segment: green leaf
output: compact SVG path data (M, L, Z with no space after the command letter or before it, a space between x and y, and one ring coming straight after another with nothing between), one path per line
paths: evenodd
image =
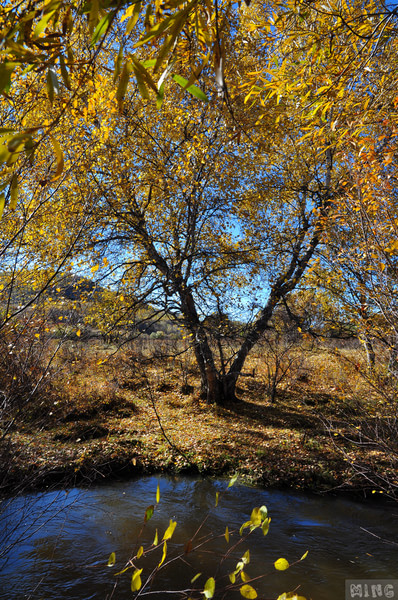
M52 105L54 99L54 95L59 93L59 84L57 76L55 70L53 66L48 68L46 80L47 94L49 99Z
M115 552L112 552L109 557L107 564L108 567L110 567L114 566L116 561L116 557Z
M235 475L231 478L227 487L228 488L232 487L236 482L238 478L238 475L237 474Z
M11 77L12 73L15 69L20 63L14 62L5 62L0 64L0 92L4 91L8 92L11 84Z
M242 558L242 562L245 564L249 564L250 562L250 552L248 549L244 554Z
M8 162L8 161L10 157L11 156L9 151L7 145L2 144L1 146L0 144L0 163Z
M142 584L140 576L143 570L144 569L136 569L132 576L131 585L131 591L137 591L141 588Z
M201 576L201 572L197 573L191 580L191 583L193 583Z
M289 568L289 563L286 559L282 558L280 558L274 562L275 569L282 571L283 571Z
M243 597L251 600L257 598L257 593L255 589L251 586L246 584L240 588L240 593Z
M92 35L95 27L97 25L99 12L99 4L98 0L91 0L91 5L88 22L88 26L90 35Z
M71 85L68 72L66 66L65 60L63 56L61 54L60 56L60 64L61 74L65 85L68 90L71 90Z
M145 82L145 84L152 88L155 93L158 94L158 89L150 74L146 68L145 68L144 64L139 61L133 56L131 56L136 77L138 83L140 79Z
M119 49L117 56L115 60L113 78L113 83L116 83L116 81L120 73L121 69L123 54L123 46L124 45L120 44Z
M162 106L164 99L164 88L165 86L163 82L162 85L159 87L158 92L156 98L156 105L159 110Z
M121 110L128 85L131 72L133 70L133 66L131 62L127 60L124 65L122 71L119 82L116 92L116 97L120 110Z
M7 146L9 153L13 153L19 150L22 144L23 146L28 136L24 133L19 133L12 137L8 142Z
M173 73L172 77L182 88L187 90L190 94L202 101L208 102L208 98L206 94L198 87L194 85L187 86L188 84L188 80L181 76Z
M35 39L40 36L40 35L44 30L46 28L49 21L56 11L52 10L45 14L42 18L37 24L35 28L33 33L32 38Z
M139 1L135 3L133 13L128 22L126 29L126 35L129 35L133 29L137 22L141 11L141 1Z
M204 594L205 598L209 599L213 597L214 596L215 588L215 581L213 577L210 577L206 582L204 587L204 591L202 593Z
M149 521L152 517L154 513L154 505L150 505L146 510L145 512L144 521L145 522Z
M101 19L96 28L94 32L90 43L90 47L94 47L101 36L105 35L112 21L116 11L110 11Z

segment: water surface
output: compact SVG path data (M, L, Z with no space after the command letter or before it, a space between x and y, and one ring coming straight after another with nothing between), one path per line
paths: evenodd
M128 482L116 483L88 490L74 489L27 496L3 504L0 525L0 600L66 600L130 600L133 596L130 589L131 571L115 577L141 544L150 546L157 528L161 537L172 518L178 522L168 550L168 556L178 553L193 534L209 511L209 516L199 535L219 533L220 538L209 546L189 554L162 570L150 591L165 590L159 595L141 596L152 598L178 598L182 596L165 592L188 588L190 580L198 571L203 574L196 584L200 589L207 577L230 573L246 549L250 548L251 560L246 569L250 576L267 575L255 584L260 598L277 598L280 593L300 587L300 594L314 600L343 600L345 579L377 578L398 579L398 505L365 504L345 499L313 496L297 493L258 489L235 485L220 498L219 506L215 508L215 493L226 488L226 482L177 477L150 477ZM228 546L223 536L227 524L230 531L249 519L252 507L266 505L272 520L269 533L265 538L258 530L219 567L221 558L240 536L232 536ZM144 529L141 540L137 543L146 508L154 502L158 480L160 485L160 504ZM308 551L308 558L284 572L277 572L272 565L277 558L284 557L292 563ZM137 562L144 575L161 559L161 549ZM109 569L106 564L111 551L116 553L116 566ZM228 599L242 596L228 593Z

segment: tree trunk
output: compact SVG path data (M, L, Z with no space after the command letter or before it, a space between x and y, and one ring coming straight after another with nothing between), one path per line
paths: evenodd
M185 324L193 336L195 354L201 375L202 393L208 403L229 404L236 401L236 385L248 355L265 331L272 316L275 308L284 297L296 288L309 264L317 247L320 243L324 230L330 203L330 195L331 177L333 165L332 152L329 147L326 152L326 176L325 187L322 201L319 207L319 216L312 223L307 217L303 219L292 248L292 253L289 262L272 287L268 301L250 328L227 373L220 372L216 367L213 355L205 329L200 321L191 289L183 283L180 275L175 281L175 288L180 296L182 312L184 316Z
M364 333L360 338L360 340L364 347L365 348L367 364L368 370L372 373L374 370L376 357L375 356L375 352L370 337L366 334L368 333Z
M371 330L371 318L369 314L367 299L362 292L360 295L360 308L359 306L360 315L364 325L364 330L362 334L359 338L361 342L364 346L366 352L367 364L369 371L373 372L375 365L375 352L368 332Z

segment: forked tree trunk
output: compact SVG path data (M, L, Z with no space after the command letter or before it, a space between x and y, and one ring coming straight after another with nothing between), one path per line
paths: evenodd
M201 376L202 394L208 403L227 405L236 401L236 385L245 363L247 356L266 330L275 308L284 296L295 288L302 276L320 240L319 231L314 234L306 251L300 257L300 252L293 256L288 269L281 275L272 288L267 304L260 313L256 321L252 324L232 363L229 371L225 374L217 370L211 348L205 331L199 320L192 295L186 293L184 298L185 318L194 340L194 349Z
M303 218L292 247L290 261L273 284L267 303L249 329L245 338L234 358L227 374L217 369L207 335L199 318L191 288L182 283L181 275L174 281L176 290L179 294L186 327L190 330L193 337L194 349L201 376L202 393L208 403L229 404L236 400L236 388L237 382L249 353L266 330L275 308L284 297L296 288L311 260L317 247L320 243L324 230L330 203L331 174L333 165L331 148L326 150L326 168L325 188L322 202L318 208L319 213L315 221L311 221L307 217Z

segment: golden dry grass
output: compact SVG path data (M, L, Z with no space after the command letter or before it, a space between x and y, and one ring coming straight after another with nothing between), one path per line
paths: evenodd
M377 417L392 419L394 409L363 376L362 358L358 350L331 351L320 347L299 353L286 376L279 384L275 403L271 404L267 393L271 360L261 349L251 358L239 383L239 396L242 402L225 407L209 406L200 399L197 370L189 353L177 358L153 358L153 347L123 350L113 355L113 350L94 342L75 342L63 350L58 362L59 371L54 381L55 390L34 413L34 417L23 420L12 435L14 483L28 473L35 473L34 484L97 482L109 477L119 477L155 471L186 472L213 475L229 475L237 471L247 482L280 487L286 486L317 491L349 490L370 493L374 490L387 492L396 486L396 458L387 446L377 444L360 446L358 434L364 426L364 416L368 424ZM354 464L361 464L361 476Z

